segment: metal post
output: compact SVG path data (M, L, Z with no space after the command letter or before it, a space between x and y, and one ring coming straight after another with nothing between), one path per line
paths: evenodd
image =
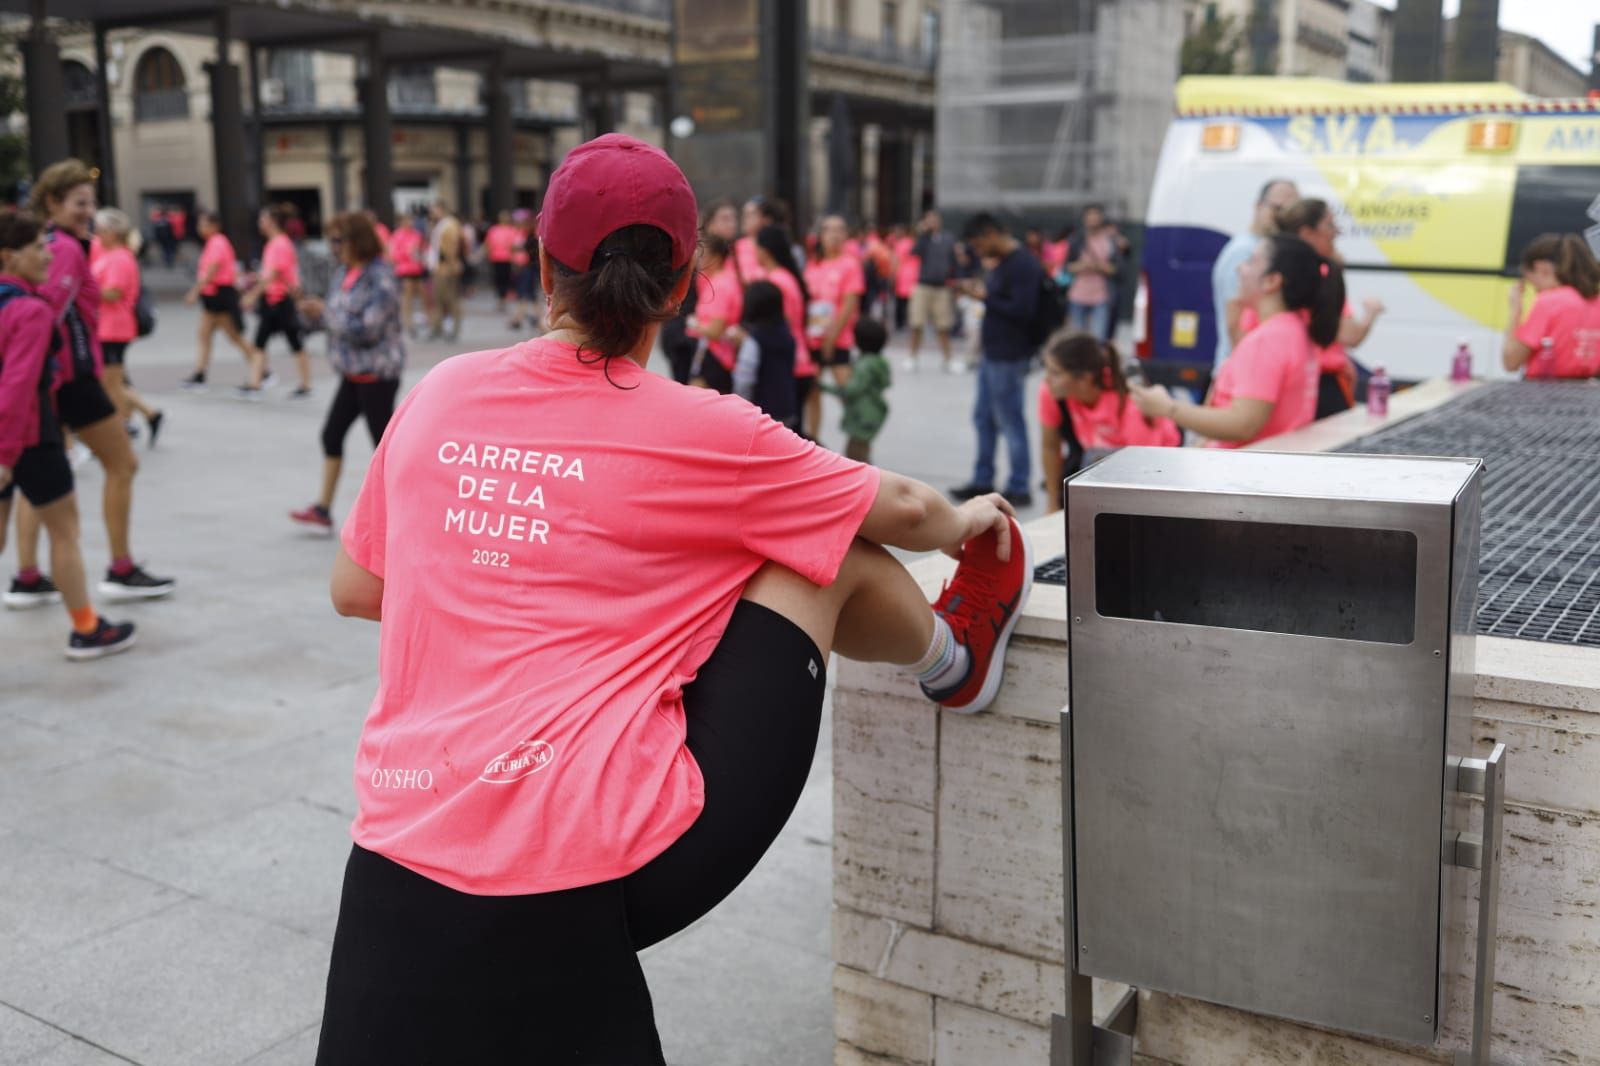
M387 91L387 66L382 55L378 39L375 35L369 41L366 58L366 74L358 80L358 92L363 114L362 128L363 132L364 168L363 194L367 207L374 211L383 223L392 227L394 223L394 184L392 150L392 124Z
M336 213L348 211L348 176L347 171L349 159L343 148L343 123L336 121L327 124L333 208Z
M486 80L487 90L486 106L490 202L487 214L492 220L502 211L514 208L515 192L514 159L514 132L512 110L506 83L503 58L497 55L491 62Z
M474 216L476 209L472 202L470 127L465 124L456 126L456 201L452 206L458 218L468 220Z
M228 9L222 9L215 16L217 59L206 65L211 97L211 119L216 187L217 207L224 231L237 249L251 247L254 233L244 187L248 176L240 171L245 157L244 121L238 68L230 60L232 38Z
M30 11L32 20L26 41L22 43L28 119L28 136L31 168L35 176L47 166L67 157L70 150L67 127L61 116L61 106L64 95L64 82L59 48L46 27L47 5L45 0L31 0Z
M1074 885L1075 887L1073 836L1072 739L1070 707L1062 707L1059 717L1060 725L1063 831L1063 881L1064 927L1066 947L1066 1002L1064 1014L1052 1017L1051 1066L1091 1066L1093 1033L1092 986L1090 978L1078 972Z
M246 156L249 182L247 189L248 203L258 211L266 201L265 162L266 140L261 88L262 76L259 49L252 44L247 48L251 114Z
M98 118L97 126L100 161L100 198L102 203L114 206L120 203L120 191L118 187L115 158L114 132L109 90L107 31L103 25L97 23L94 27L95 71Z

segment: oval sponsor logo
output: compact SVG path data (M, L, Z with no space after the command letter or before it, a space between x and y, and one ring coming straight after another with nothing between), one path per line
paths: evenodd
M553 760L555 753L553 747L543 740L534 739L525 741L509 751L498 756L489 762L480 776L479 781L498 784L515 782L545 768Z

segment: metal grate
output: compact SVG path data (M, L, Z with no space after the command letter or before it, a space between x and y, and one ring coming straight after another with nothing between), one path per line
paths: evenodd
M1480 634L1600 647L1600 435L1600 386L1587 382L1506 382L1478 389L1428 413L1397 424L1344 446L1342 452L1481 457L1485 464L1477 630Z
M1600 647L1600 386L1592 383L1506 382L1477 389L1425 414L1390 426L1339 449L1347 453L1477 457L1485 460L1477 632L1486 635ZM1056 557L1036 566L1035 581L1065 585L1065 558Z

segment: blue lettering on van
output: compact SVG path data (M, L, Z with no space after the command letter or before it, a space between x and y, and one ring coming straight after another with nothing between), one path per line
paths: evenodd
M1417 116L1380 114L1303 114L1285 118L1251 119L1272 136L1280 148L1288 151L1313 155L1388 155L1411 150L1442 122L1456 116Z
M1600 150L1600 123L1582 125L1557 126L1552 129L1544 149L1548 152L1576 152Z

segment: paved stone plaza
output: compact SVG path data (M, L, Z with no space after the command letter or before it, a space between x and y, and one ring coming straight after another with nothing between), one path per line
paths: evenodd
M130 351L130 376L168 418L156 450L139 441L134 552L152 571L180 581L171 600L107 608L109 616L139 623L139 646L127 655L78 666L62 657L67 622L58 608L0 615L0 1062L9 1066L97 1066L110 1063L303 1066L313 1059L354 796L350 778L354 746L374 685L378 628L334 615L325 586L336 543L302 534L286 515L314 497L320 464L318 432L333 384L316 353L316 396L292 403L282 383L262 405L244 405L230 395L243 363L220 338L207 395L180 392L176 382L192 367L195 314L168 295L159 303L159 331ZM708 919L644 956L668 1060L678 1065L826 1063L832 1056L830 933L831 737L826 720L817 763L796 815L756 873ZM877 452L881 464L945 486L966 480L971 461L970 376L901 372L897 349L893 411ZM453 351L508 345L515 339L480 295L460 344L413 344L407 383ZM79 470L86 561L94 578L106 565L98 467L91 461ZM351 434L336 520L353 497L371 449L360 425ZM279 340L272 359L282 382L293 377ZM826 440L840 446L836 407L830 399Z

